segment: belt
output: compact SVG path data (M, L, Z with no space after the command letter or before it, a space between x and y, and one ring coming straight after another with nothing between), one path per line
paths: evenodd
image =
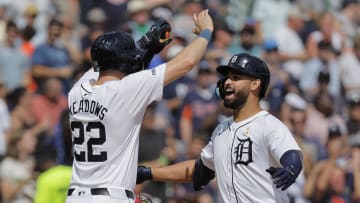
M90 194L93 195L98 195L111 196L111 195L108 189L106 188L90 188ZM134 195L132 191L128 190L124 189L126 190L124 190L127 197L128 198L134 199ZM75 188L69 188L67 194L67 196L71 196L75 190Z

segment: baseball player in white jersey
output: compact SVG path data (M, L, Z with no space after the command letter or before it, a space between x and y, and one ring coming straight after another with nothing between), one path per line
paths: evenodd
M124 32L112 32L101 35L92 43L91 54L94 69L88 71L74 86L69 93L68 97L70 113L70 124L73 138L74 158L72 179L68 192L67 203L135 202L134 190L136 178L136 170L138 158L138 146L140 126L147 106L151 103L162 98L163 86L180 77L190 70L199 62L205 51L213 30L213 22L206 9L205 10L195 15L193 19L195 24L194 33L199 36L187 46L174 58L168 62L149 70L142 70L150 61L154 54L159 53L171 40L169 36L170 26L166 21L162 20L155 23L148 32L137 42L140 48L136 47L134 42L130 35Z
M233 117L220 123L215 129L208 144L204 147L198 160L191 160L182 162L162 168L151 168L144 166L138 166L137 184L149 179L160 181L192 181L195 190L199 190L215 176L218 184L220 202L232 203L236 202L241 203L285 203L289 201L284 190L294 183L302 168L302 154L290 131L282 122L266 111L261 109L259 101L265 94L270 79L270 75L267 65L259 58L246 54L237 54L232 57L227 65L219 66L216 70L225 77L218 82L216 91L226 107L233 109Z

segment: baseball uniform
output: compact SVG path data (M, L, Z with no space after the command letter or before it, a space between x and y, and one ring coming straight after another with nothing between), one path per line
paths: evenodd
M132 191L135 187L136 173L136 169L138 161L138 149L139 133L143 116L147 106L152 102L162 98L164 76L165 72L165 63L153 69L147 70L134 73L126 76L120 80L107 81L104 84L92 86L91 80L97 80L98 74L92 71L88 71L74 86L71 90L68 98L70 114L70 125L73 137L74 157L73 170L71 184L68 193L67 203L78 202L76 203L103 202L134 202L134 195Z
M231 118L220 123L214 131L210 141L201 153L201 158L204 164L210 169L215 170L219 192L220 202L236 202L240 203L244 202L259 203L285 203L289 201L285 192L277 188L273 183L270 175L265 170L271 166L281 167L280 158L287 150L300 150L291 133L285 125L272 115L265 111L261 111L253 116L240 122L235 122Z

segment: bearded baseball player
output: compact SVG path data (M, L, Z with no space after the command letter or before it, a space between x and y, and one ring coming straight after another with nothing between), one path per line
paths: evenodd
M233 109L233 117L218 124L214 131L209 142L203 149L200 156L197 160L189 160L161 168L151 168L144 166L138 166L137 184L147 180L178 182L192 181L195 190L199 190L216 176L219 192L220 202L233 203L255 202L264 203L284 203L289 202L285 191L296 179L302 169L302 154L298 145L287 127L279 120L260 107L259 100L264 97L270 78L270 73L266 64L259 58L246 54L235 54L226 65L219 66L217 70L223 77L218 83L216 91L223 100L225 107Z
M163 87L188 72L197 64L204 54L213 31L213 22L206 9L193 16L195 26L193 32L199 35L173 59L152 69L143 70L150 61L154 54L159 53L169 42L170 25L165 21L158 22L137 42L140 48L136 47L134 41L129 34L122 32L112 32L101 35L92 43L91 52L93 70L89 70L74 86L69 93L68 98L70 112L70 126L72 131L74 151L74 160L71 184L68 191L67 203L127 203L136 201L133 192L136 182L136 171L138 160L138 146L140 126L146 107L151 103L162 98Z

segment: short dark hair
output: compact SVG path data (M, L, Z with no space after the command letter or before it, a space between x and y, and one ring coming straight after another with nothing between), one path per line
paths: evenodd
M328 50L333 51L333 48L331 42L322 40L320 41L319 41L317 45L318 45L318 48L324 50Z
M26 26L22 31L22 35L23 39L28 41L31 40L36 33L36 30L31 26Z
M63 27L63 23L60 21L56 19L51 19L48 24L48 28L52 27L53 26L57 26L62 28Z
M9 20L8 22L7 20L6 27L6 32L7 32L11 29L16 29L17 31L17 26L15 22L11 20Z
M342 134L341 130L339 126L335 124L336 125L332 125L328 127L328 135L329 139L340 137Z

